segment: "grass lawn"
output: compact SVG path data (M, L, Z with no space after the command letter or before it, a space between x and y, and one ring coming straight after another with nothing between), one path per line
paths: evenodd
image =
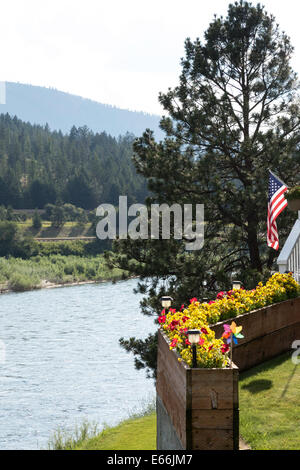
M300 450L300 365L292 364L291 353L287 353L241 374L239 387L240 399L240 435L253 450ZM71 447L80 450L156 450L156 416L153 412L140 417L130 419L113 428L109 428L92 438L80 440L78 444Z
M97 436L87 440L75 447L75 450L156 450L156 415L154 411L152 414L134 419L130 419L123 422L119 425L113 428L109 428L103 431Z
M287 353L250 370L240 375L240 433L245 441L249 444L252 449L263 450L291 450L300 449L300 365L293 364L290 353Z

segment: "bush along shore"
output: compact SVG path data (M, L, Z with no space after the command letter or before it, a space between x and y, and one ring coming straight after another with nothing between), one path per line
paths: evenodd
M0 258L0 293L12 291L19 292L41 288L75 284L85 282L115 281L129 277L126 272L116 268L111 269L107 264L105 255L99 254L92 257L77 256L71 255L67 256L59 255L39 256L34 256L29 259L15 258L11 257L7 258Z
M106 241L95 239L91 241L75 240L44 242L37 242L32 237L27 235L13 221L0 221L0 292L16 291L20 292L40 288L87 282L97 282L123 279L128 278L128 273L114 266L113 260L114 255L110 250L110 244Z

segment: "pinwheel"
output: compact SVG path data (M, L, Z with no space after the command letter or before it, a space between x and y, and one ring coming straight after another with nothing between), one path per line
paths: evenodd
M233 343L236 344L238 343L238 339L244 338L244 336L240 333L242 329L242 326L237 326L235 322L232 322L231 325L225 324L223 325L224 329L224 333L222 334L222 338L226 339L227 344L231 345L230 352L231 368L232 366L232 355Z
M235 322L232 322L231 325L225 324L223 325L224 329L224 333L222 335L223 338L226 339L227 344L231 343L231 338L236 345L238 342L237 338L244 338L244 336L240 333L242 329L242 326L237 326Z

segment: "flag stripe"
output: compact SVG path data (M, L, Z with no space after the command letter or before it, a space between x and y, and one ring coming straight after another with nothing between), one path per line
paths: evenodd
M277 218L287 205L287 202L283 194L287 191L287 186L269 170L269 191L268 206L267 229L267 242L268 246L276 250L280 249L279 248L279 240L276 221Z

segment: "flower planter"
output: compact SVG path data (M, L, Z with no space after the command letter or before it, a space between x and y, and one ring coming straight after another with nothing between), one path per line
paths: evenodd
M165 334L159 329L158 336L157 381L157 450L178 450L182 449L199 450L231 450L239 448L239 422L238 399L238 368L233 364L233 368L208 369L190 368L183 362L178 361L179 356L175 351L168 348L170 344Z
M218 338L224 331L223 325L232 321L236 321L242 327L245 334L245 338L239 340L239 344L234 346L233 351L233 361L238 367L240 371L246 370L291 349L293 341L300 338L300 297L275 304L223 321L209 327L214 331Z
M292 199L288 200L288 206L290 210L295 211L299 211L300 209L300 199Z

